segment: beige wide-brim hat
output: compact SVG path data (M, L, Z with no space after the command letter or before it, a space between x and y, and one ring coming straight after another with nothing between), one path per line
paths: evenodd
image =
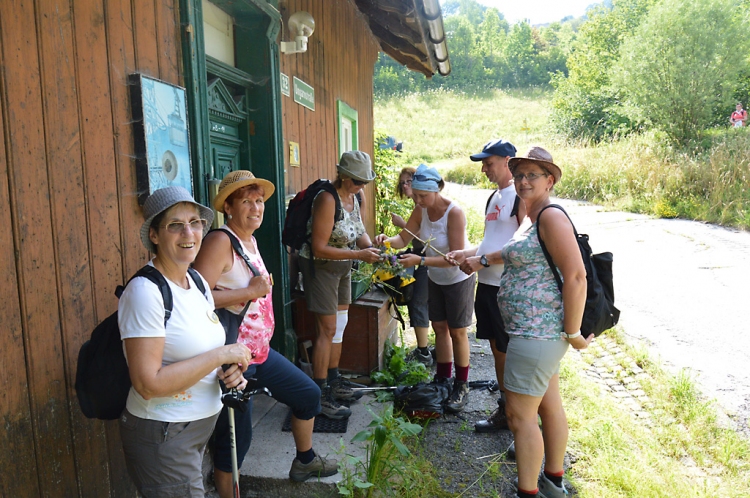
M264 202L275 192L275 187L270 181L255 177L250 171L244 170L237 170L227 174L220 183L218 192L213 202L214 209L219 212L224 213L224 203L229 196L240 188L251 185L256 184L262 187L264 191Z
M199 212L200 217L207 220L203 233L204 238L209 230L214 218L214 214L212 210L205 206L196 202L191 195L184 187L178 186L171 186L154 191L146 200L143 206L143 215L145 220L140 229L140 237L143 244L150 252L156 253L156 249L149 236L149 230L154 218L163 212L175 205L183 202L195 205Z
M372 168L372 163L370 157L367 153L360 151L348 151L343 153L337 167L339 173L355 180L366 182L370 182L375 179L375 174Z
M558 183L562 175L560 167L555 164L551 155L547 150L539 146L532 146L524 155L511 158L508 164L511 173L515 173L515 169L524 161L530 161L538 164L552 175L556 184Z

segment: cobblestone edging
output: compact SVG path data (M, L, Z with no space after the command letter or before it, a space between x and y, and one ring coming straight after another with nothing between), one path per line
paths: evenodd
M647 426L651 426L651 415L648 411L653 405L641 385L641 381L650 377L647 373L637 365L635 361L623 351L614 339L604 336L600 336L593 341L589 348L581 352L581 359L586 365L583 372L598 385L601 389L620 401L622 405L630 410L636 418L641 421Z

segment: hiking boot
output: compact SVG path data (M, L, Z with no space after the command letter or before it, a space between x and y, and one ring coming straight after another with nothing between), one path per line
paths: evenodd
M502 430L508 430L509 428L505 411L505 404L501 399L497 399L498 406L490 415L487 419L478 421L475 424L475 431L479 433L485 433L496 432Z
M451 413L458 413L462 411L468 402L469 394L469 387L468 382L460 381L454 379L452 390L450 395L445 404L445 410Z
M324 386L321 390L321 410L320 415L324 416L327 418L335 420L341 420L349 418L351 415L351 411L348 407L344 406L337 402L333 395L332 390L330 386Z
M566 498L569 494L564 484L560 487L559 487L550 481L543 472L541 472L538 480L539 496L541 498Z
M367 387L363 385L351 382L340 375L328 383L331 389L333 397L337 400L356 400L362 397L364 391L356 391L351 388L358 388Z
M407 359L411 361L412 360L418 361L424 365L429 369L433 364L434 362L432 354L428 351L425 355L417 348L416 348L407 355Z
M289 472L289 476L293 481L302 482L312 477L322 478L330 476L338 473L338 461L334 459L328 459L316 454L313 460L307 464L302 464L300 460L295 458Z

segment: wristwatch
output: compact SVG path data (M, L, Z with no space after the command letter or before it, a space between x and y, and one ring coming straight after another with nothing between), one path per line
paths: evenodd
M488 262L486 255L481 255L479 262L485 267L489 267L490 265Z

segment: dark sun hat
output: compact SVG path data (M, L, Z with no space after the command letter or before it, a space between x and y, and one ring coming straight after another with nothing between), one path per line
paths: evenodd
M536 163L551 174L557 184L562 176L561 168L554 163L551 154L545 149L539 146L532 146L525 155L511 158L508 165L511 173L514 173L516 168L524 161L528 161Z
M481 152L471 155L470 159L476 162L494 155L502 157L514 157L518 149L511 143L503 139L493 139L485 144Z

